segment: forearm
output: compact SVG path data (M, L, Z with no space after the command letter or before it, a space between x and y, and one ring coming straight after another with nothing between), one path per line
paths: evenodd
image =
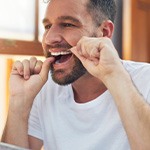
M29 148L28 135L28 120L30 111L28 109L28 111L21 107L20 104L17 104L20 102L20 98L16 99L17 98L13 99L13 97L10 101L10 105L8 115L7 120L4 131L2 138L2 142L3 142L15 145L26 148Z
M128 73L123 71L123 73L119 73L115 75L115 74L106 80L105 79L105 83L107 87L112 95L115 101L117 107L125 129L131 146L132 150L149 150L150 148L150 142L149 144L150 138L150 107L145 101L136 88L132 82L132 81Z

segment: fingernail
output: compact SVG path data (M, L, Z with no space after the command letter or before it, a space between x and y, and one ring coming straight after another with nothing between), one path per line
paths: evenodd
M29 79L29 75L27 75L26 74L25 79Z

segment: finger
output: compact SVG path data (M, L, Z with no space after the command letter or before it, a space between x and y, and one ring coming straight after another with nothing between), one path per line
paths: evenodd
M79 54L82 55L87 58L89 57L89 55L87 51L87 47L86 49L87 45L87 44L85 40L85 39L82 38L78 43L76 47Z
M27 59L23 60L22 64L23 62L23 71L24 77L25 79L29 79L31 74L30 71L30 64L29 60L25 60Z
M90 58L100 58L100 52L98 48L94 47L94 49L93 47L89 53L90 53L89 56L90 54Z
M23 75L23 65L20 61L16 61L13 66L12 69L12 74L16 74Z
M36 63L34 67L33 73L35 74L39 74L42 68L43 62L41 60L37 60L39 61L36 61Z
M50 57L46 59L43 63L42 68L40 74L41 78L45 83L48 78L48 74L50 69L50 65L53 61L54 63L55 58L54 57Z
M30 71L32 75L34 73L34 69L36 65L37 61L36 57L31 57L30 60Z
M96 66L99 64L99 59L98 58L94 58L94 57L89 60Z

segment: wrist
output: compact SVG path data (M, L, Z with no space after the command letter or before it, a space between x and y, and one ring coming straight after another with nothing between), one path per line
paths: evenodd
M130 83L131 83L131 78L128 72L123 68L119 69L117 67L116 71L114 68L114 71L108 74L107 74L101 79L105 85L108 89L111 88L121 88L124 84L126 85Z
M32 107L33 100L31 99L26 99L26 97L20 96L12 96L11 98L10 96L9 109L9 113L16 116L20 117L24 119L28 119L30 112L30 111Z

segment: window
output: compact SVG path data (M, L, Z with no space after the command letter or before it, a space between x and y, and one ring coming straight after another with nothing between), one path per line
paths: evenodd
M43 55L41 44L41 41L44 28L43 29L42 21L44 14L45 9L47 5L46 3L43 3L43 0L0 0L0 67L0 75L1 73L0 80L0 87L1 91L0 98L0 139L1 137L4 125L6 118L8 106L8 94L9 96L8 89L9 75L10 73L13 61L18 60L23 60L24 58L28 58L32 55L38 56L39 59L45 59L41 56Z
M18 0L9 0L3 1L5 0L0 0L0 29L0 54L5 54L34 55L43 55L42 50L41 44L40 42L42 38L43 29L44 29L42 25L42 19L44 15L45 7L46 9L47 4L42 1L44 0L26 0L22 1Z

